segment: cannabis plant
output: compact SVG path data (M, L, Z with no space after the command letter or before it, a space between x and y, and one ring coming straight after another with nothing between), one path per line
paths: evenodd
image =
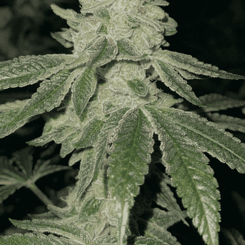
M40 82L40 86L30 99L6 103L1 106L0 123L0 134L2 138L14 132L28 122L35 116L45 114L46 123L41 136L27 143L33 146L43 146L52 141L61 145L60 156L64 157L71 153L68 166L80 163L76 184L64 199L66 206L62 208L47 204L49 212L29 220L20 221L9 219L14 225L34 232L5 236L0 239L0 244L94 244L139 244L180 244L167 229L177 222L182 221L187 225L185 218L189 217L207 245L218 245L220 210L218 185L205 152L241 173L245 173L245 145L224 129L237 130L236 125L231 123L231 118L209 112L244 105L244 101L235 100L216 94L209 94L198 98L185 80L209 77L239 80L245 77L223 71L212 65L201 62L189 55L168 50L169 43L164 38L176 33L177 24L162 8L169 4L164 0L79 0L81 7L80 13L53 5L51 7L54 13L65 19L69 27L51 35L67 48L73 48L73 54L51 54L40 56L24 56L0 63L0 90L22 87ZM154 196L149 187L145 187L144 192L140 193L140 189L149 174L160 180L160 191ZM200 108L221 123L212 122L194 112L182 108L181 103L185 100ZM157 88L156 81L161 82L182 98L177 98ZM178 195L187 211L182 211L169 186L176 187ZM156 135L161 143L157 157L153 158L154 142ZM152 209L146 199L154 201L166 210ZM165 173L161 173L156 163L161 163L165 168ZM153 214L149 220L142 214L149 212ZM153 164L153 170L149 170L149 165Z

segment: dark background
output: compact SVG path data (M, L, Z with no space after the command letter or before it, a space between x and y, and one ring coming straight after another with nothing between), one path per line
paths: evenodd
M214 0L198 1L190 0L186 1L172 0L169 6L163 9L178 22L178 34L165 38L170 44L169 50L189 54L204 62L209 63L229 72L245 75L245 34L245 0ZM50 32L60 31L61 27L67 27L66 22L59 17L54 15L49 6L53 1L63 8L71 8L79 12L78 0L48 0L44 1L36 0L0 0L0 60L8 60L21 55L33 55L53 53L71 53L71 50L65 48L50 36ZM214 171L220 187L221 197L221 228L235 228L245 237L245 194L244 187L245 181L244 174L239 174L236 170L232 170L226 165L211 157L207 154L210 159L210 164ZM35 195L23 187L0 205L0 233L5 231L10 224L7 218L23 219L27 213L36 212L44 212L45 208ZM207 80L198 80L188 81L196 95L199 96L210 93L217 93L239 99L245 99L245 82L241 80L205 79ZM25 142L41 135L44 123L44 119L40 118L29 123L11 135L0 140L0 155L11 157L11 153L26 146ZM72 182L70 177L64 170L54 175L47 176L44 180L36 183L52 200L57 200L56 192ZM20 89L12 89L0 92L0 104L17 99L23 99L30 98L31 94L36 91L38 84ZM188 241L182 240L181 236L171 231L177 237L181 244L203 244L201 239L196 233L194 228L188 229L178 224L174 228L182 230L182 234L190 237ZM240 107L219 112L233 116L245 119ZM230 131L235 136L245 142L244 134ZM229 244L221 234L220 244ZM67 164L69 157L62 159L63 164ZM56 154L59 154L60 145L56 147ZM42 208L37 210L37 206Z

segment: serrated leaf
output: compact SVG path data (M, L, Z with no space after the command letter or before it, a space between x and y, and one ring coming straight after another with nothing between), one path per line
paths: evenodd
M243 106L245 105L245 101L243 100L234 99L227 96L222 95L214 93L210 93L212 94L207 94L198 98L206 107L202 109L207 112L213 111L224 110L230 108L238 107Z
M71 168L67 166L50 165L48 167L45 163L46 163L45 161L44 164L42 165L37 169L36 170L33 174L32 180L34 181L34 182L43 177L50 174L63 170L68 170ZM48 161L47 161L48 163L50 162Z
M153 68L154 67L155 68L161 79L161 81L173 91L177 93L184 98L195 105L202 107L204 107L201 102L196 96L192 90L191 92L192 89L182 77L174 70L172 66L159 60L160 59L156 59L152 61Z
M0 245L11 245L16 244L35 245L52 245L56 244L63 245L73 245L78 244L80 243L75 243L72 241L68 241L70 240L60 237L62 238L56 237L58 236L50 235L46 236L42 234L36 234L38 235L31 233L30 233L23 234L14 234L10 236L5 236L1 237L0 241Z
M169 4L166 0L146 0L144 1L153 5L166 6L170 5Z
M31 190L36 187L32 185L40 178L47 175L58 171L70 169L70 167L66 166L59 166L55 165L51 166L47 166L50 162L50 160L45 162L39 160L39 161L32 172L33 158L31 154L33 153L31 147L27 147L13 153L13 157L10 161L5 157L0 157L0 185L6 185L1 187L0 188L0 204L4 200L10 195L14 193L14 191L24 186L31 189ZM13 165L14 160L19 168L19 169L14 166Z
M220 161L227 164L231 169L236 169L240 173L245 173L245 144L241 142L238 138L233 137L231 134L220 128L214 123L193 113L171 108L164 110L160 110L162 115L181 127L181 128L193 142L196 142L202 151L208 152L211 156L215 157Z
M182 202L187 211L189 217L193 219L194 226L198 228L198 232L202 235L204 241L209 245L218 245L218 236L220 217L219 213L220 209L220 205L218 201L220 197L219 191L217 189L218 185L217 181L213 176L213 170L207 165L209 160L200 150L197 145L188 138L189 134L186 134L175 120L167 115L168 111L161 110L157 111L152 108L146 109L150 111L153 118L153 126L159 136L161 142L160 149L162 150L163 154L162 160L167 167L167 171L171 176L176 187L178 196L182 198Z
M91 148L83 150L83 153L82 158L80 163L80 167L78 175L78 179L80 179L76 182L76 186L74 190L74 193L76 193L76 200L79 200L86 189L92 180L94 176L94 172L96 167L95 156L95 150L94 148Z
M245 120L243 119L238 118L230 116L224 115L217 113L207 113L207 116L212 120L219 126L224 129L228 129L234 131L238 131L244 133L245 133Z
M163 241L161 241L155 238L151 238L140 236L136 238L135 245L170 245L168 244Z
M190 55L188 55L181 53L170 51L165 49L160 51L155 52L152 56L160 60L165 63L167 63L172 66L175 67L186 70L193 73L200 75L203 75L211 77L217 77L225 79L231 79L236 80L241 79L245 79L245 77L240 75L233 74L219 69L218 67L210 65L211 64L206 64L193 57Z
M21 221L10 219L11 223L20 228L25 229L31 230L37 232L47 232L62 236L67 238L72 242L76 244L86 244L91 242L91 239L89 234L80 227L79 229L77 226L69 224L69 225L64 223L66 222L52 220L54 221L46 220L32 220L34 221L25 220Z
M71 134L62 142L62 144L60 152L60 156L63 158L74 150L75 148L73 144L73 142L75 142L80 138L77 138L81 135L76 133L78 132L75 132Z
M98 137L98 139L96 145L94 146L96 150L96 159L97 169L93 180L95 181L96 180L98 175L98 171L105 160L106 152L110 138L110 134L114 128L115 129L118 125L119 121L121 120L123 116L130 108L123 108L121 109L120 109L115 112L111 113L110 117L105 121Z
M77 116L81 119L82 115L83 112L89 101L89 100L93 95L95 91L97 84L97 80L95 74L95 69L91 68L86 68L85 66L81 72L81 73L74 83L72 87L72 98Z
M152 137L153 133L150 127L147 119L142 110L137 108L138 109L132 109L126 112L119 123L119 127L115 133L113 140L112 138L113 147L109 151L110 156L108 164L109 164L108 174L109 178L108 184L111 189L112 196L116 196L118 201L128 201L132 207L133 203L132 196L136 196L139 191L139 185L143 184L144 176L148 171L148 165L150 162L150 154L153 150L152 146L154 143Z
M13 102L8 102L4 104L1 104L0 107L0 112L2 112L16 109L16 112L18 112L18 110L26 104L29 99L24 99L26 100L16 100Z
M54 108L60 105L61 102L64 98L70 87L70 86L74 79L77 71L75 70L71 75L69 71L62 71L52 76L50 80L46 80L42 82L36 93L32 95L32 97L19 111L16 116L14 115L15 109L13 111L11 110L12 117L13 117L11 121L6 122L6 124L0 125L0 139L10 134L25 124L28 120L30 118L36 115L41 114L46 111L49 112ZM7 111L0 114L0 118L4 118L6 114L9 116L11 111Z
M170 245L168 244L180 245L180 244L175 237L171 235L171 233L167 231L166 227L170 226L178 221L179 221L179 217L175 215L171 214L171 212L166 212L157 208L152 209L153 216L147 222L147 229L145 232L145 239L150 238L155 239L156 243L162 241L162 244L165 244ZM146 221L141 218L139 218L138 222L146 223ZM137 240L139 238L136 238L136 242Z
M66 48L70 48L73 47L73 43L70 43L72 42L66 40L63 36L63 32L53 32L55 33L50 33L53 38L60 43Z
M79 15L78 13L71 9L64 9L60 7L55 4L50 4L51 8L55 14L66 20L77 20L77 19Z
M0 90L9 88L22 87L33 84L39 81L47 78L56 73L64 68L66 64L68 64L73 61L74 57L75 56L63 54L48 54L50 55L36 56L21 56L10 61L4 61L0 62Z
M153 151L153 147L154 142L152 138L153 134L148 121L141 109L137 108L136 109L132 109L125 113L122 119L120 120L118 129L116 131L112 141L113 146L109 151L110 157L108 162L109 166L108 173L109 178L108 182L108 186L112 196L118 201L119 237L120 244L122 244L122 240L125 234L125 226L128 219L129 209L133 206L134 202L133 197L138 195L139 191L139 185L142 185L144 181L144 175L148 173L148 165L151 160L150 155Z
M74 145L77 149L82 148L84 148L92 146L96 143L97 139L102 127L104 122L95 118L93 118L84 126L82 135L78 142L77 141Z
M134 80L129 80L128 79L127 84L132 91L137 95L141 97L145 97L146 96L148 92L148 88L147 86L144 82L139 80L140 79L132 79Z
M167 184L163 179L160 184L161 192L156 195L156 199L151 197L150 185L145 187L146 191L152 200L156 202L158 205L164 207L162 208L166 208L170 211L169 213L176 221L178 217L178 221L181 220L183 221L185 225L189 226L187 222L186 223L185 218L182 211L177 203L176 199L174 197L173 193L167 185ZM167 226L166 229L168 228Z
M107 8L115 2L115 0L106 0L94 1L96 2L89 1L79 0L80 4L82 5L82 9L79 11L83 14L89 13L93 13L93 11L94 11L101 8Z
M108 63L113 60L116 56L118 52L117 44L115 40L112 37L108 36L101 36L94 41L92 41L93 45L88 44L89 46L90 47L85 50L89 53L89 58L86 64L89 67L93 67L93 68L102 66Z

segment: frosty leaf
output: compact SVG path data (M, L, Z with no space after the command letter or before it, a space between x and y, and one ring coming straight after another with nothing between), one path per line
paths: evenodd
M74 130L75 132L69 135L62 143L61 149L60 152L60 156L63 158L74 150L75 148L73 144L73 143L77 141L79 136L80 136L80 134L76 134L78 133Z
M85 50L89 53L89 58L86 64L89 67L99 67L104 65L108 63L113 60L116 56L118 52L117 44L114 39L109 36L102 36L97 39L92 41L93 44L92 45L88 44L89 47Z
M97 169L95 174L94 181L96 180L98 175L98 171L100 167L104 162L105 160L106 152L110 138L110 134L114 128L115 129L118 125L119 121L121 120L123 116L129 109L130 108L122 108L113 113L111 113L110 117L105 121L98 137L97 143L95 144L96 154L96 159Z
M26 104L29 99L25 99L27 100L16 100L13 102L8 102L4 104L1 104L0 107L0 112L8 111L12 110L12 112L14 112L16 114L20 108L24 106L25 102ZM6 122L6 117L5 120Z
M93 95L95 91L97 84L97 80L95 74L95 69L91 68L87 68L85 67L79 76L74 83L72 87L72 98L77 116L81 119L82 115L83 112L89 100Z
M82 159L81 157L80 167L78 175L78 179L79 179L76 183L75 189L73 190L75 194L76 198L76 200L79 200L86 189L92 180L94 176L94 172L96 167L95 156L95 150L94 148L91 148L83 150Z
M52 76L50 80L46 80L42 82L36 93L32 95L32 97L19 111L16 115L12 115L13 117L11 121L8 121L4 124L0 125L0 137L2 138L10 134L25 124L28 120L30 118L36 115L44 113L46 111L50 111L54 108L60 105L61 102L64 98L69 89L71 84L75 78L76 72L70 73L70 71L62 71ZM0 119L5 117L6 114L9 115L10 111L0 113ZM13 114L12 109L10 114Z
M54 13L62 18L66 20L77 20L77 19L79 15L78 13L71 9L63 9L56 5L56 4L52 4L50 5Z
M124 39L117 40L117 44L119 53L116 57L117 62L118 61L123 60L131 60L135 61L142 60L148 55L144 54L146 55L141 55L135 48L132 42L132 41L127 38L122 38Z
M169 4L166 0L146 0L144 1L153 5L166 6L170 5Z
M150 155L153 150L152 145L153 147L154 142L152 138L153 133L149 126L149 123L146 117L140 109L136 108L128 111L119 122L119 126L115 133L112 140L113 146L109 151L110 157L108 162L109 166L108 173L109 178L108 182L108 186L111 193L112 197L116 197L118 203L119 235L119 239L121 242L125 234L125 226L128 218L129 210L133 205L134 202L133 197L139 193L139 185L142 185L144 180L144 176L148 171L148 165L151 160Z
M13 60L9 61L4 61L0 62L0 90L9 88L22 87L33 84L39 81L49 77L54 74L61 70L68 64L74 60L74 56L70 55L60 54L48 54L50 55L38 56L22 56L18 58L14 58Z
M182 77L174 70L172 66L157 59L156 59L152 61L153 68L154 67L155 68L161 79L161 81L173 91L174 91L186 99L190 102L201 107L203 107L202 103L199 100L195 95L194 92L191 91L192 89Z
M228 129L234 131L238 131L244 133L245 133L245 120L243 119L237 118L230 116L223 115L218 113L207 113L207 116L222 128L224 129Z
M236 168L239 173L245 173L245 144L238 139L232 136L233 135L220 128L214 123L193 113L175 109L168 109L161 110L161 114L165 117L172 121L182 129L192 141L197 143L201 150L207 152L214 157L215 157L220 161L227 164L231 169Z
M178 68L175 67L174 69L185 79L189 80L194 79L203 79L206 77L202 77L199 75L197 75L186 70L185 70Z
M14 234L9 236L5 236L1 237L0 241L0 245L11 245L16 244L35 245L52 245L56 244L63 245L71 245L82 244L80 243L75 243L72 241L68 241L70 240L60 237L62 238L56 237L58 236L50 235L46 236L42 234L25 233L24 235L22 234Z
M164 49L166 50L159 50L152 55L154 57L157 59L161 60L162 62L167 63L172 66L175 67L186 70L193 73L200 75L202 75L216 78L217 77L225 79L234 79L236 80L241 79L245 79L245 77L240 75L233 74L219 69L218 67L210 65L211 64L206 64L193 57L190 55L188 55L176 52L171 51Z
M238 107L243 106L245 105L245 101L243 100L234 99L227 96L224 96L219 94L211 93L212 94L207 94L203 96L199 97L200 100L206 107L202 109L207 112L214 111L224 110L230 108Z
M160 148L163 153L162 160L167 168L167 172L171 175L174 184L177 188L177 195L182 198L182 202L187 211L189 217L193 219L194 226L198 228L198 231L202 236L207 245L214 245L218 244L218 236L220 217L219 213L220 207L218 200L220 199L220 195L217 189L218 185L217 181L213 176L213 171L210 166L207 165L209 160L199 149L197 145L190 140L180 126L171 116L167 116L168 112L171 114L172 109L161 110L157 111L152 108L148 108L153 118L152 123L154 128L160 139L161 143ZM183 115L179 115L182 120ZM202 125L203 129L206 126ZM187 122L189 126L189 120Z
M78 142L77 141L74 145L77 149L89 147L94 145L97 140L98 134L99 134L104 122L95 118L93 118L84 126L82 135Z
M57 41L62 44L65 48L69 48L73 47L73 44L69 41L66 40L63 36L63 32L53 32L55 33L51 33L51 36Z
M65 237L69 239L74 244L87 244L91 242L92 242L90 237L88 233L81 228L78 228L77 226L69 224L69 225L61 221L37 220L30 221L28 220L19 221L17 220L9 219L14 225L23 229L26 229L31 230L37 232L47 232L51 233Z
M137 95L141 97L145 97L146 96L148 92L148 88L147 86L144 82L139 80L140 79L132 79L134 80L129 80L128 79L127 84L132 91Z
M79 0L80 4L82 5L82 9L79 11L83 14L89 13L93 13L93 11L94 11L101 8L107 8L115 2L115 0L107 0L91 1L83 0Z
M144 176L148 171L148 165L150 162L150 154L153 150L152 146L154 143L152 137L153 134L146 117L140 109L132 109L125 114L119 123L119 127L115 133L116 137L112 139L113 147L109 151L110 156L108 164L109 164L108 174L109 178L108 184L111 189L112 196L116 196L117 200L123 202L129 202L131 208L133 204L133 197L137 195L139 191L139 185L142 185L144 180Z

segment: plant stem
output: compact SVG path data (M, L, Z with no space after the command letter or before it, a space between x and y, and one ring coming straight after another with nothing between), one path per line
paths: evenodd
M30 185L28 185L28 189L29 187L31 191L32 190L39 198L46 206L51 205L55 205L52 202L34 183Z

